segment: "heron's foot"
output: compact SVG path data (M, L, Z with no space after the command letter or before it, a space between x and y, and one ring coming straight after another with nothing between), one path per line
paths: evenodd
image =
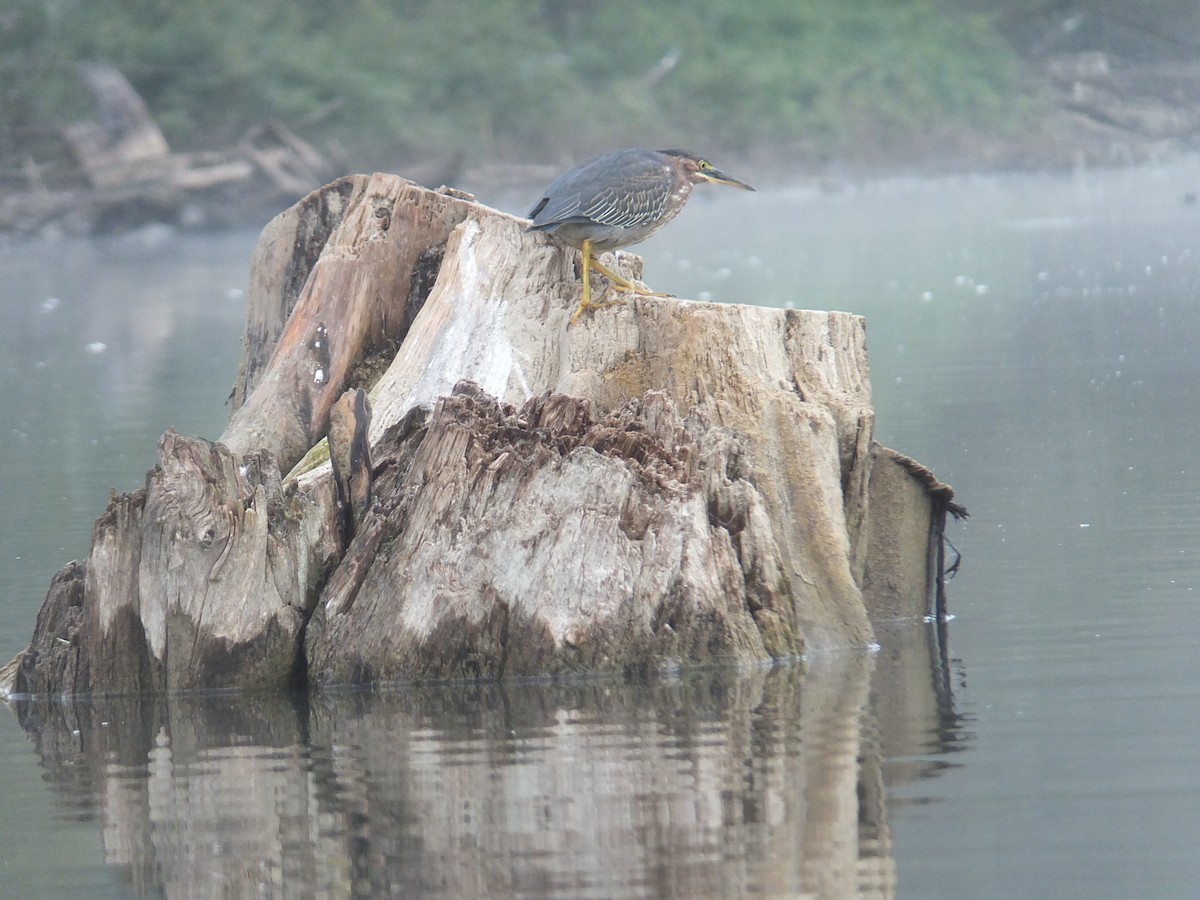
M592 300L585 298L581 298L581 302L572 315L569 321L568 325L574 325L586 309L600 309L622 304L626 302L625 298L618 296L613 296L613 292L610 290L605 292L603 298L599 300Z
M623 286L614 286L614 290L624 293L631 294L642 297L667 298L673 298L675 295L667 293L653 291L643 286L634 284L627 287ZM623 300L615 302L626 302Z
M657 297L663 298L673 296L666 293L655 292L626 278L603 265L592 256L590 264L592 268L607 279L617 289L623 292L636 294L640 296Z

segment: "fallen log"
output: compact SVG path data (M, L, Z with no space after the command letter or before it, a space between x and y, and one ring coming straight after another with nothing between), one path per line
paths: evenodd
M170 159L170 148L161 130L151 116L143 100L119 71L112 66L96 64L82 66L81 77L94 97L98 121L77 123L64 128L64 137L93 187L102 189L144 179L147 166L157 168Z
M542 235L525 233L525 222L448 192L428 191L393 175L335 181L268 225L255 254L245 350L229 425L217 443L167 433L144 489L114 498L97 524L88 561L70 566L56 579L10 686L20 693L380 682L395 679L655 671L708 663L761 663L873 642L871 614L925 615L949 488L896 461L881 475L861 316L643 298L566 325L579 290L577 253ZM605 263L638 277L638 257L616 253ZM323 457L309 452L328 435L338 471Z
M173 152L142 98L115 67L103 63L81 66L82 81L94 99L95 119L66 125L61 132L69 156L46 171L29 157L24 162L20 187L5 190L0 198L0 232L27 234L63 232L82 235L119 232L158 222L185 227L240 226L304 195L328 178L332 165L327 158L281 123L272 120L250 129L235 145L219 151Z

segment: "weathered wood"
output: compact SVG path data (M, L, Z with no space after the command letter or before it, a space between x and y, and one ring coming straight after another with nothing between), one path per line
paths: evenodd
M0 695L14 689L33 694L72 694L86 691L91 687L86 672L81 672L81 652L88 635L83 632L85 567L81 562L71 561L53 577L46 599L39 611L30 646L6 666L6 672L0 676Z
M397 177L376 175L359 193L326 243L289 316L259 385L235 412L221 440L237 455L259 447L269 449L286 469L296 462L327 430L330 407L347 388L355 386L356 369L378 354L394 355L404 339L412 308L421 304L426 283L425 268L437 266L438 252L454 226L464 218L471 204L432 192Z
M146 166L160 164L168 159L170 151L167 141L149 113L144 102L121 73L112 66L96 64L82 67L83 79L95 99L99 122L76 123L63 130L66 139L93 187L108 188L145 178Z
M369 177L360 175L341 178L309 194L270 221L263 229L252 256L247 301L247 314L242 358L230 399L233 412L239 410L259 381L313 268L333 233L343 221L348 210L359 203L369 181Z
M115 498L97 526L79 597L77 572L48 606L16 678L17 686L89 691L284 683L305 676L315 684L417 677L493 677L602 670L652 671L715 661L763 662L821 649L868 646L874 638L864 586L888 585L890 608L921 614L928 592L911 573L925 572L936 528L929 510L877 487L864 321L852 314L755 308L652 298L598 311L567 328L578 297L577 254L495 210L385 174L337 181L267 227L256 253L245 359L234 394L238 404L220 444L166 434L144 491ZM328 462L279 477L328 433L339 477ZM906 490L933 491L909 465L894 472ZM605 262L636 278L640 260L620 253ZM77 659L53 651L58 637L79 648ZM358 399L370 387L374 414Z
M954 501L953 488L937 479L929 469L907 456L874 443L872 450L874 461L870 474L869 497L871 513L866 544L868 550L862 581L868 611L873 621L884 621L928 617L944 618L945 565L941 555L945 542L946 516L964 520L968 515L967 510ZM928 533L922 534L922 525L929 527Z
M773 528L775 547L746 546L747 557L778 560L777 577L789 582L796 626L815 647L870 643L870 631L855 575L854 547L860 542L870 467L868 447L873 421L863 319L849 314L763 308L649 298L597 312L568 329L568 313L579 289L574 272L577 255L545 236L525 234L523 221L476 206L447 243L438 280L404 345L375 389L373 433L376 437L414 405L431 403L463 378L477 382L486 391L516 406L546 390L591 400L598 410L612 410L653 390L665 391L679 410L694 411L705 427L722 431L734 445L727 455L737 468L735 482L752 485ZM622 268L637 257L618 253L612 264ZM627 268L625 274L635 278L641 271Z
M878 448L872 469L870 484L870 499L872 506L868 538L869 554L863 578L864 595L873 620L889 620L930 614L934 579L930 533L921 529L921 523L931 524L935 502L923 485L911 475L890 450Z
M81 66L82 80L95 100L96 120L69 124L62 131L72 161L50 166L49 171L27 158L23 171L26 190L5 190L0 198L0 232L92 234L117 232L157 222L186 227L239 226L262 218L283 203L293 201L328 178L333 167L322 154L279 122L268 122L249 130L236 145L218 151L172 152L146 104L120 72L108 64Z
M344 542L348 543L353 534L362 523L371 502L373 471L372 456L367 437L371 418L370 406L364 390L358 388L346 392L335 404L331 412L328 436L329 459L332 470L339 516Z
M765 545L773 537L763 517L755 517L753 502L730 510L733 523L714 522L712 489L733 485L725 473L698 477L730 444L705 430L693 439L666 394L652 393L612 415L593 421L588 402L549 392L517 409L502 406L474 385L462 385L439 402L426 428L408 437L417 447L380 445L384 463L400 456L409 462L390 466L375 487L377 501L363 528L367 535L347 550L360 576L346 593L325 592L323 611L310 627L309 672L320 683L422 677L495 677L602 670L643 671L719 661L762 661L799 655L804 637L794 628L786 582L759 579L754 567L744 573L738 550L748 533ZM381 553L372 532L406 536Z
M159 462L141 491L113 497L96 525L86 567L73 562L56 578L13 688L25 692L117 692L246 686L287 687L303 669L301 646L305 626L328 568L342 551L329 484L311 485L308 490L283 489L274 460L266 453L250 454L238 464L224 446L167 432L158 446Z
M287 195L301 195L311 190L313 185L319 183L328 167L328 161L311 146L278 121L271 121L250 130L238 145L239 154L264 174L281 193Z

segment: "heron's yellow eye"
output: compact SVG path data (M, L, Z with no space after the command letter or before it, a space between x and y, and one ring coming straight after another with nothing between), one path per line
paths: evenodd
M701 170L705 171L712 170L713 166L705 160L700 160L698 165Z

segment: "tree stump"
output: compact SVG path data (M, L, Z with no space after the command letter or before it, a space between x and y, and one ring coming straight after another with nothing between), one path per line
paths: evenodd
M697 664L770 662L820 650L871 645L871 610L914 616L928 611L936 517L950 504L949 488L904 467L879 469L862 319L856 315L641 298L567 324L580 290L577 253L515 219L450 192L432 192L392 175L341 178L268 224L255 254L243 360L228 428L216 443L167 433L144 489L114 498L97 525L88 561L65 568L52 587L10 687L32 693L378 682L395 679L653 672ZM638 257L619 253L605 261L630 277L641 275ZM310 451L328 435L337 470Z

